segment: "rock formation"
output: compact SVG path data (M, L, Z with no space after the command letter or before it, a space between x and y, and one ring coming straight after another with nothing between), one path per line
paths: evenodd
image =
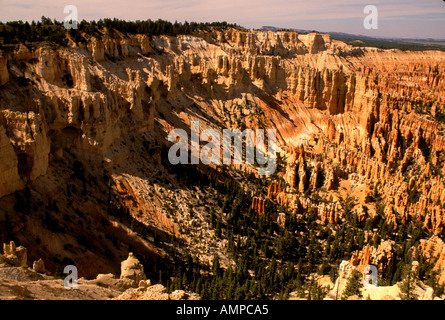
M2 256L0 253L0 263L6 263L6 264L18 267L20 266L22 267L26 267L27 265L27 250L26 248L22 246L16 247L16 246L13 240L8 244L4 243L3 246L3 250L4 252Z
M252 201L252 209L259 215L263 215L265 212L265 206L266 202L264 199L256 197L254 197Z
M364 268L369 265L373 265L376 266L379 272L383 272L384 268L393 260L394 254L393 243L390 241L382 241L377 248L368 244L360 251L355 251L352 256L349 262L351 265L355 266L358 271L363 272Z
M445 244L441 239L436 236L432 236L431 238L427 239L422 239L418 249L419 249L421 254L422 254L428 259L433 259L433 271L438 271L438 278L437 280L439 284L445 284Z
M197 294L188 292L181 290L176 290L169 294L164 286L160 284L157 284L152 286L146 287L140 287L136 289L128 289L114 300L199 300L200 298Z
M41 273L45 273L45 271L46 271L44 262L40 257L40 259L33 262L33 266L32 267L35 272Z
M346 288L348 280L351 276L353 272L355 269L353 265L352 265L347 261L342 261L342 262L339 267L339 275L334 284L334 286L328 295L329 298L337 300L340 300L342 296L343 292Z
M130 251L128 258L121 262L121 271L120 280L124 280L124 284L129 287L137 287L140 281L146 281L146 276L144 272L144 267L134 255Z
M121 256L123 250L110 245L105 258L102 239L110 233L120 239L131 239L141 252L162 256L162 250L158 250L148 241L137 239L137 233L109 217L124 217L179 237L185 227L206 227L205 219L198 213L186 190L172 186L167 164L168 134L174 128L189 130L191 121L200 120L200 128L276 128L278 147L286 160L285 171L276 175L284 182L268 184L267 200L288 207L290 213L313 210L319 223L333 226L346 219L338 199L347 197L346 189L358 196L359 202L353 209L360 224L377 213L376 195L383 209L382 219L396 228L417 220L429 235L441 235L444 229L445 175L445 140L443 118L445 111L445 53L436 51L408 51L356 48L318 33L268 32L229 28L224 31L213 29L200 32L196 36L180 35L175 37L134 35L106 32L100 39L90 35L84 42L55 47L44 44L31 50L22 45L0 53L0 209L2 221L21 204L30 214L17 224L16 237L29 248L30 258L34 261L43 254L76 258L87 270L91 259L107 274L112 257ZM71 233L49 234L38 218L52 211L56 219L79 220L97 231L85 235L86 243L95 243L95 252L84 248L88 259L73 250L67 252L60 243L78 244L73 234L84 232L86 226L70 224ZM382 243L377 249L367 246L350 261L359 266L372 262L382 267L391 257L390 245ZM137 285L144 271L133 267L135 258L130 256L124 278ZM251 208L260 215L265 213L266 193L253 198ZM236 168L247 173L255 172L255 166L245 165ZM35 249L28 246L42 237L43 244ZM51 268L51 259L46 259L47 268ZM173 195L164 190L180 190ZM23 227L31 233L18 232ZM214 172L221 169L209 166ZM101 221L113 220L107 225Z
M375 286L364 287L360 289L361 297L355 296L348 297L348 300L400 300L401 289L400 288L399 283L392 286L383 286L379 285ZM343 261L340 265L338 278L337 278L333 287L328 293L325 300L339 300L343 298L344 291L355 268L349 261ZM426 285L421 281L417 280L412 289L414 294L417 295L419 300L442 300L442 298L435 296L434 291L432 288ZM418 262L414 261L414 265Z

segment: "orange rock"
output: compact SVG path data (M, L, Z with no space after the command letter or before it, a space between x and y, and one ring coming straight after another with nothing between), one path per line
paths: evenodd
M265 214L265 205L266 201L264 199L256 197L254 197L252 201L252 208L258 215L262 215Z

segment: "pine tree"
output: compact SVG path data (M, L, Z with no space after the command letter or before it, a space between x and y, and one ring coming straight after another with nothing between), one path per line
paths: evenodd
M184 290L188 289L189 285L188 286L188 281L186 273L183 273L182 277L181 286L182 284L182 289Z
M313 300L313 288L315 284L316 286L316 283L313 277L314 276L312 276L309 283L308 282L308 287L307 300Z
M221 238L221 219L218 219L216 224L215 231L215 235L217 238Z
M346 287L342 294L342 300L345 300L350 297L356 295L360 297L362 297L361 290L363 287L362 274L358 271L354 270L346 285Z
M418 296L414 291L416 287L417 277L417 273L416 266L414 263L410 263L406 265L405 264L404 270L402 275L403 279L401 283L398 284L399 287L401 292L400 291L399 297L403 300L417 300Z
M356 205L357 201L355 197L352 197L349 195L348 194L346 198L340 197L340 203L343 210L344 214L346 217L347 218L349 218L349 216L352 212L353 207Z
M213 271L214 276L219 276L220 274L220 270L219 257L217 253L215 251L213 259L212 273Z
M335 283L336 279L338 275L338 268L336 267L331 267L330 272L329 270L329 275L332 282Z

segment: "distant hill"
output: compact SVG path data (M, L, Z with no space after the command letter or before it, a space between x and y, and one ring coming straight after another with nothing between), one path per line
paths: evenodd
M429 38L423 39L417 38L413 39L407 38L395 38L373 37L362 35L352 34L340 32L321 32L313 30L290 28L282 28L271 26L264 26L259 29L265 31L275 31L284 30L293 31L304 34L312 32L317 32L331 35L332 39L340 40L345 42L354 46L363 47L368 46L386 49L394 48L404 50L438 50L445 51L445 39L435 39Z

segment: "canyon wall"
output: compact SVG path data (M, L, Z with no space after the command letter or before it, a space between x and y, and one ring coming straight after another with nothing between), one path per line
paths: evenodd
M445 191L444 179L445 129L442 116L445 112L445 53L434 51L415 52L372 48L356 48L318 33L272 32L229 29L225 31L202 32L196 36L158 36L150 38L143 35L88 37L87 43L71 43L66 47L43 46L30 50L23 45L0 54L0 197L10 195L26 186L55 180L51 169L59 159L71 154L87 167L103 169L111 178L110 185L120 196L123 204L135 206L132 215L147 214L172 233L178 233L178 226L152 204L154 197L137 165L137 152L150 153L161 163L160 154L151 146L137 150L132 149L130 139L149 136L167 146L167 133L174 128L190 129L191 121L199 120L201 130L209 128L273 128L277 130L278 150L286 160L283 185L270 187L268 198L294 210L315 210L319 223L334 225L345 218L337 196L333 201L319 201L307 197L308 193L325 192L335 194L341 185L364 193L357 212L361 218L376 214L376 206L367 206L372 192L377 187L385 206L384 218L395 226L414 220L419 221L430 234L443 235ZM368 248L363 257L354 257L361 261L380 259L379 249ZM264 213L264 198L256 197L251 206L259 215Z

